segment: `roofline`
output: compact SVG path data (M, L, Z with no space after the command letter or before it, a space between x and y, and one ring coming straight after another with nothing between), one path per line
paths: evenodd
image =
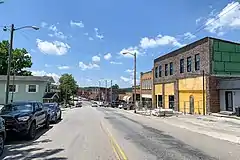
M154 58L154 63L155 63L162 60L167 59L167 58L175 56L179 54L187 51L197 46L207 42L208 40L209 42L209 39L222 41L223 42L231 43L232 44L236 44L240 45L240 43L234 42L227 40L220 39L212 37L205 37L201 39L200 39L185 46L170 52L155 59Z
M152 71L151 69L150 71L142 72L141 73L141 74L145 74L153 72Z

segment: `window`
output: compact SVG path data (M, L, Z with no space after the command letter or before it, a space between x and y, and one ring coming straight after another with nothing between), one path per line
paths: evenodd
M9 85L9 92L16 92L17 90L17 89L16 85Z
M165 76L168 76L168 64L165 64Z
M37 86L35 85L28 85L28 92L33 93L37 92Z
M195 56L195 68L196 72L198 70L200 70L200 56L201 55L197 54Z
M173 75L173 62L170 62L170 73L168 74Z
M168 96L169 102L169 109L174 109L174 95L170 95Z
M155 67L155 78L158 78L158 67Z
M158 95L158 107L164 107L162 106L163 104L163 100L162 95Z
M162 66L159 66L159 77L162 77Z
M184 59L180 59L180 73L184 73Z
M191 72L192 65L192 61L191 56L189 57L187 57L187 72Z

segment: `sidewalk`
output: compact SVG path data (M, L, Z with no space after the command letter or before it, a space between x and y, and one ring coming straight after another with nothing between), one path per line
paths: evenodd
M216 138L229 141L235 143L240 144L240 122L239 120L221 117L209 116L210 115L205 116L187 115L183 115L168 117L164 117L146 116L138 114L135 114L134 111L124 111L130 114L133 114L137 116L142 116L144 117L155 121L159 121L177 127L185 129L202 134Z

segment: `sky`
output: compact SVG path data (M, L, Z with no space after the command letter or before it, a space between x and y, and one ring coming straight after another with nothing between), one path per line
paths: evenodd
M62 74L68 73L73 75L79 86L97 86L101 81L101 86L105 86L104 80L108 81L108 87L110 84L110 80L122 87L130 87L133 82L133 56L130 54L123 55L124 52L137 53L137 80L139 83L139 76L141 72L146 72L152 69L154 59L192 42L207 36L219 38L239 42L240 16L240 5L238 1L226 0L217 1L215 0L203 0L199 1L187 0L153 0L149 1L143 0L59 0L4 0L4 3L0 4L0 28L14 24L16 28L24 26L38 26L40 30L24 29L15 31L13 48L26 48L31 56L33 64L30 70L35 75L44 75L53 76L56 82ZM10 32L4 32L1 28L0 33L0 40L8 40Z

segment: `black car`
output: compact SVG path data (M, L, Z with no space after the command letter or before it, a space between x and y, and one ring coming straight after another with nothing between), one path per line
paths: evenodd
M5 123L4 119L0 117L0 157L3 153L4 149L4 143L6 138Z
M1 110L0 116L5 120L5 127L7 132L15 132L21 135L26 135L29 139L33 139L35 138L37 129L41 127L49 128L50 117L48 113L47 114L47 110L43 109L43 104L40 102L14 102L3 106Z
M62 114L61 109L58 103L45 103L43 104L46 109L47 109L50 116L50 122L57 123L59 119L60 120L61 120Z
M82 102L80 101L76 103L76 107L82 107Z

